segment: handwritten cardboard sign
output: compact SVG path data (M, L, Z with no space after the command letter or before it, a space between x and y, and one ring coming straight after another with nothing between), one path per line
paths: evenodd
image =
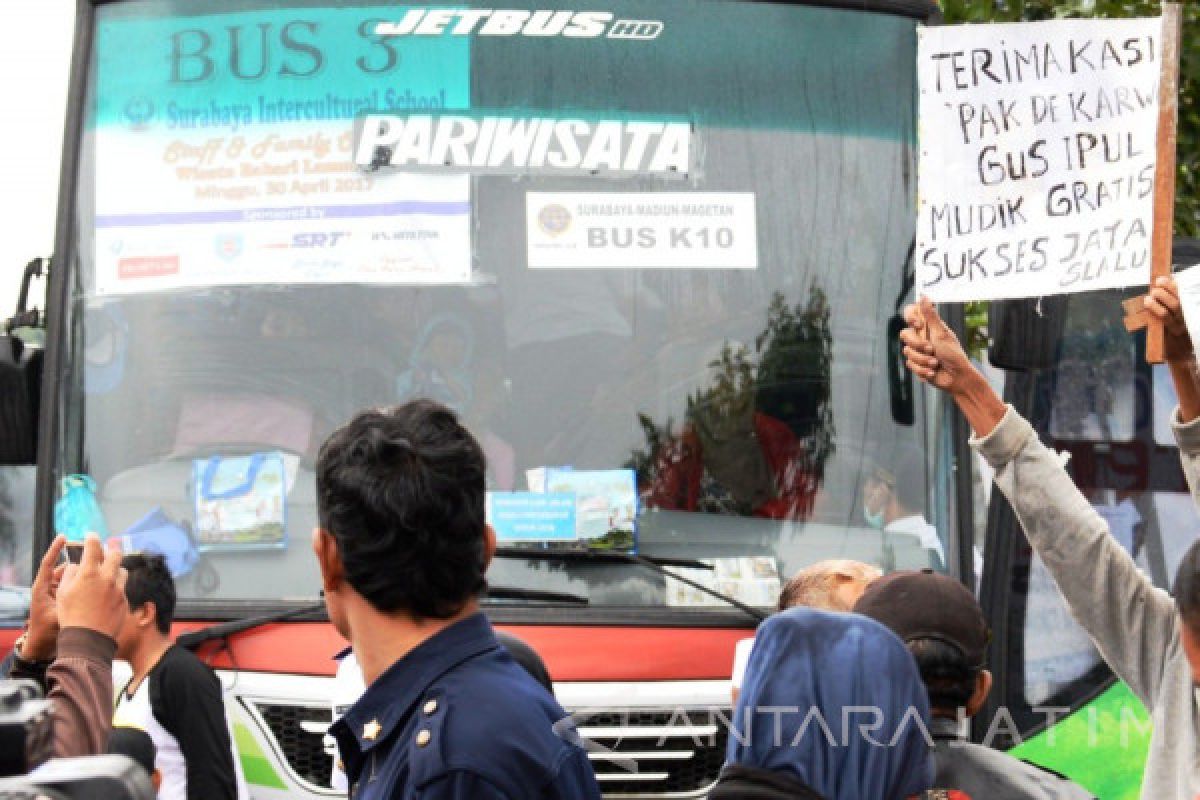
M919 35L919 197L916 260L917 291L941 302L1050 295L1147 283L1151 265L1162 26L1161 18L1124 20L1059 20L1043 22L923 28Z

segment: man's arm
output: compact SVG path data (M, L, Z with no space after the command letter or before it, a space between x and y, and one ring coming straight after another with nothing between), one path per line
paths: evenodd
M905 318L908 326L900 335L909 369L923 381L951 395L956 404L977 436L988 436L1004 417L1008 408L987 382L983 375L970 363L956 336L941 319L932 303L923 297L919 306L908 306L905 310Z
M1185 324L1174 277L1158 277L1156 284L1146 296L1144 302L1148 313L1163 323L1165 334L1165 357L1180 406L1172 418L1172 425L1180 452L1182 467L1194 500L1200 508L1200 376L1192 343Z
M116 642L110 637L86 628L67 627L60 632L57 643L57 656L46 672L47 696L52 703L54 756L58 758L88 756L106 753L111 729L113 702L112 662L116 649Z
M1108 664L1149 707L1153 708L1168 652L1177 643L1176 614L1171 597L1153 587L1110 533L1107 526L1072 482L1056 455L1041 443L1031 426L1004 403L967 358L953 333L947 328L927 299L919 310L911 307L906 315L911 326L901 334L911 369L922 379L949 393L968 419L977 436L971 441L995 469L995 483L1009 500L1031 545L1037 550L1067 600L1073 615L1093 638Z
M1180 407L1179 422L1188 423L1200 417L1200 379L1192 343L1184 321L1176 283L1172 276L1158 278L1144 300L1146 311L1164 325L1164 345L1165 358L1176 392Z
M169 653L170 662L162 664L160 673L151 677L150 696L152 710L158 720L177 740L185 762L188 800L235 800L237 792L231 743L227 726L219 680L208 668L185 651Z
M47 696L51 701L51 714L55 757L78 757L106 753L113 709L112 661L116 650L115 635L129 610L123 593L124 574L120 567L120 548L110 547L106 554L95 535L87 538L80 564L62 568L57 562L66 540L57 536L44 557L32 587L30 621L21 660L16 662L11 677L29 677L48 689ZM48 669L38 664L53 659Z

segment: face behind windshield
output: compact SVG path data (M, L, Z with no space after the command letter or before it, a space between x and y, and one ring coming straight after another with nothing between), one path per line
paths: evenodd
M752 605L774 606L782 578L823 557L855 557L888 568L940 565L942 555L924 445L926 414L912 428L894 424L885 327L902 289L911 234L912 21L826 9L713 1L701 16L651 3L616 2L614 16L662 24L655 37L612 41L587 37L381 34L386 8L262 8L248 1L161 17L150 2L100 7L91 94L96 108L84 140L79 288L71 319L76 403L60 470L90 474L109 529L150 547L165 537L196 550L179 588L190 599L312 598L319 584L307 541L316 522L312 470L323 437L361 408L430 397L456 410L478 439L488 460L489 516L504 544L618 550L711 562L688 575ZM679 583L621 565L503 559L489 573L490 582L582 594L596 606L708 607L718 602ZM390 142L371 170L354 165L356 143L368 135ZM441 147L454 167L425 162ZM386 118L371 129L361 118L368 110ZM733 32L714 43L712 25Z

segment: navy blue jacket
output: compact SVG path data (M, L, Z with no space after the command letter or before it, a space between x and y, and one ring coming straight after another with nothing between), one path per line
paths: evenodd
M592 769L566 714L550 694L526 673L498 643L488 619L479 612L430 637L386 670L332 728L349 778L351 800L599 800L600 794Z

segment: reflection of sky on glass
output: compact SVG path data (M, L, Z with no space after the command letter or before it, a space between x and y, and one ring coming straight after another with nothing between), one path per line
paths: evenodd
M1083 676L1100 661L1100 656L1087 634L1071 616L1060 590L1039 556L1034 555L1030 570L1025 625L1025 651L1027 655L1025 662L1025 699L1032 707L1042 704L1063 687Z
M1169 581L1173 582L1179 564L1187 550L1200 533L1200 517L1191 496L1187 493L1160 492L1153 494L1155 511L1158 524L1158 532L1161 538L1165 573Z
M1111 340L1106 331L1099 335L1090 332L1067 334L1062 346L1067 355L1058 364L1050 432L1056 439L1082 441L1131 441L1134 437L1136 396L1134 382L1135 346L1129 339Z
M1154 434L1155 441L1159 446L1174 447L1176 443L1170 426L1171 414L1178 401L1169 371L1165 364L1152 366L1153 394L1153 412Z

